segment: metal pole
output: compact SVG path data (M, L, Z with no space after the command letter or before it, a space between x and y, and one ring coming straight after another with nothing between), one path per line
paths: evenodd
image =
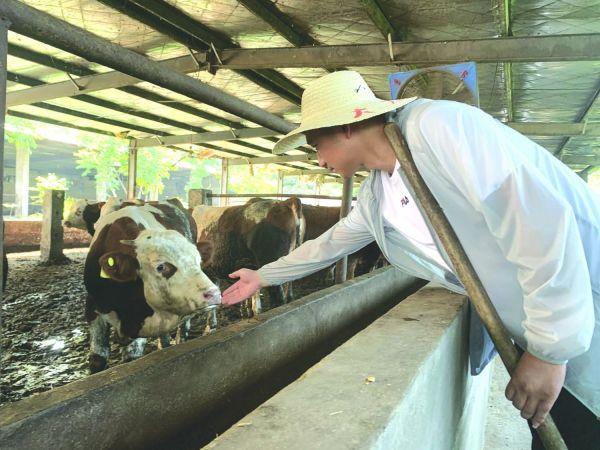
M343 185L342 201L340 211L340 220L347 216L351 209L353 184L353 177L348 178L344 178ZM347 264L348 258L345 256L336 263L335 272L335 284L345 282L347 278Z
M240 99L188 76L176 72L143 56L38 10L16 0L1 0L0 5L0 16L8 18L12 23L11 30L81 57L91 62L95 62L156 85L173 91L281 133L287 133L295 127L292 123Z
M225 158L222 159L221 176L220 193L225 196L227 193L229 178L229 160ZM229 202L228 199L230 197L224 196L226 197L221 197L220 204L222 206L227 206Z
M3 209L3 182L4 178L3 174L4 162L4 142L5 122L6 100L7 63L7 35L10 22L0 15L0 252L3 262L6 257L4 253L4 232ZM7 267L0 263L0 282L3 282L5 276L4 271ZM3 284L0 293L0 303L2 303L2 291L4 287Z
M130 200L134 200L136 197L136 192L137 162L137 148L129 148L128 169L127 192L127 198Z
M283 186L284 184L285 172L280 170L278 172L277 191L277 192L281 198L281 194L283 194Z
M385 128L385 132L421 207L449 257L454 268L476 310L486 327L509 373L512 374L519 360L519 355L497 313L488 295L449 222L421 176L403 139L398 128L395 124L387 124ZM549 414L537 431L546 449L551 450L568 449Z

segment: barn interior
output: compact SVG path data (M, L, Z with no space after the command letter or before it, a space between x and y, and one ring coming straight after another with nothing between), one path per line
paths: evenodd
M503 401L491 373L473 382L464 374L467 315L464 297L423 285L422 281L386 267L346 281L347 260L339 261L335 277L325 284L300 286L294 301L246 319L239 311L219 312L219 330L203 336L204 313L194 318L191 341L161 349L151 343L144 358L123 364L115 354L108 371L87 375L87 330L83 313L85 292L81 275L90 237L85 231L61 226L65 200L57 189L38 208L31 205L30 183L37 173L59 172L71 181L72 197L97 196L94 181L83 176L71 157L79 145L66 139L74 129L92 140L107 136L123 140L129 148L124 189L129 200L140 196L139 174L144 148L170 149L179 158L219 160L219 173L199 189L185 191L186 179L173 176L167 189L152 201L177 196L190 206L243 204L252 196L283 200L296 194L305 204L340 206L342 216L348 212L366 170L348 179L321 167L310 145L275 156L273 144L299 124L302 93L310 82L337 70L358 70L379 98L392 99L391 74L471 62L476 69L476 97L455 98L475 105L503 123L530 137L600 192L600 3L593 0L562 1L526 0L409 2L402 0L204 0L3 0L0 4L0 102L9 118L51 125L64 139L42 138L40 152L22 151L16 143L0 140L4 227L3 251L8 251L10 273L2 304L2 404L0 408L0 436L14 448L43 448L51 440L56 447L129 448L317 448L316 441L327 447L506 448L529 448L522 438L523 422L514 437L505 431L521 420L492 401ZM414 79L413 88L395 94L447 98L461 92L455 78L436 78L428 72ZM258 178L266 165L277 171L277 187L271 192L235 192L231 190L232 173L242 168ZM286 178L312 175L333 189L302 194L285 189ZM390 354L379 333L391 333L400 345ZM26 209L44 216L32 222L15 217ZM416 404L428 405L437 412L431 417ZM405 358L397 365L382 364L396 358ZM39 329L35 342L26 335ZM433 437L427 427L440 430ZM63 349L79 348L77 355Z

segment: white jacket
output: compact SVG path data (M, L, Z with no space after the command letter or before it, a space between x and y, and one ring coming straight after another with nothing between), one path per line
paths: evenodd
M555 363L569 362L565 387L600 417L600 198L575 174L540 146L478 109L457 102L419 100L388 116L400 127L422 176L446 214L506 327L518 344L541 359ZM375 239L391 264L415 276L440 282L456 292L465 292L448 282L448 277L440 266L428 258L394 229L384 229L380 210L382 189L379 171L373 171L361 187L357 203L349 215L317 239L307 242L288 255L259 269L259 273L269 284L277 284L307 275L331 264L344 255L355 251ZM452 267L444 251L439 248L448 265Z

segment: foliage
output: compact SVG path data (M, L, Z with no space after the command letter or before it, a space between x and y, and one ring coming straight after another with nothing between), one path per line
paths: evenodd
M193 158L188 161L190 166L190 177L188 182L185 187L186 192L192 189L207 189L211 188L213 184L211 181L216 181L220 184L221 170L221 160L216 158L201 159L197 158Z
M177 163L182 158L181 154L172 150L163 148L143 148L138 151L137 166L137 182L139 197L148 199L152 198L153 194L155 199L164 189L164 181L168 180L172 171L178 170ZM127 176L127 168L126 165L122 174Z
M122 197L126 192L121 175L123 166L126 174L128 154L128 145L127 141L106 136L81 135L79 142L80 148L74 155L77 161L77 168L83 170L82 176L93 174L97 183L103 185L112 196Z
M128 141L107 136L88 136L81 137L80 142L81 148L75 153L78 168L83 170L83 176L93 174L97 183L104 186L107 192L112 196L122 197L126 196L126 181L128 173ZM157 148L142 148L138 150L137 167L137 176L138 196L147 199L156 196L164 190L164 181L169 179L171 171L177 170L176 164L182 155L169 149Z
M232 166L229 169L228 193L275 193L277 190L277 168L271 165L262 165L255 167L244 165Z
M8 143L14 145L17 150L26 150L30 155L32 151L37 148L37 137L33 122L10 116L6 116L5 139Z
M39 176L35 178L36 183L35 187L34 187L29 190L36 192L33 198L32 203L36 205L43 205L44 196L45 192L49 190L61 190L66 191L68 188L68 182L66 178L60 178L55 174L49 172L47 176Z

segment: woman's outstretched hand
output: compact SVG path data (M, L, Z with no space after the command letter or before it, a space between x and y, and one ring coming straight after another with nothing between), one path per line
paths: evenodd
M222 305L234 305L250 297L266 285L256 270L245 269L241 269L229 275L231 279L240 279L222 293Z

